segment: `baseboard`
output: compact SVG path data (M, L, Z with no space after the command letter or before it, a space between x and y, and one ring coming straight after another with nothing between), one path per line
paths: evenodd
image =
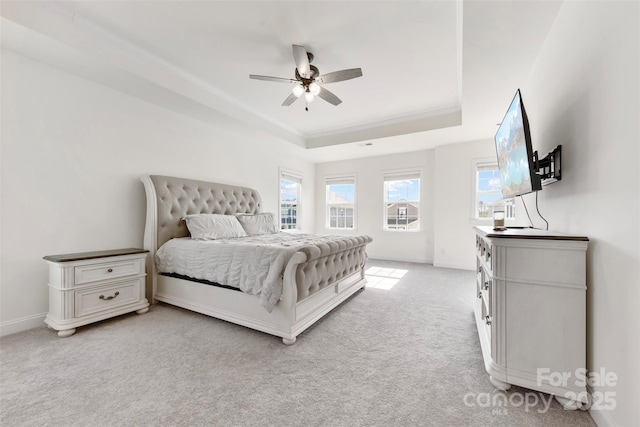
M48 313L42 313L34 315L12 320L0 323L0 336L4 336L12 334L34 328L44 326L44 320L47 314Z
M467 270L474 271L476 267L475 265L459 264L447 263L435 262L433 263L434 267L446 268L462 270Z
M610 411L602 410L589 409L589 414L598 427L612 427L616 425L613 421L608 414L610 414ZM587 391L591 397L594 395L594 389L589 385L587 385Z
M434 261L423 258L399 257L395 257L391 256L383 255L368 254L368 260L371 262L376 261L374 260L389 261L406 262L410 263L433 264Z
M615 425L608 415L607 416L608 412L604 410L589 410L589 414L598 427L611 427Z

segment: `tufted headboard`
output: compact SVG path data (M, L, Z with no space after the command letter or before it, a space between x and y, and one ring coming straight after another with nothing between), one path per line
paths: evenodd
M141 177L147 194L147 222L145 230L145 248L153 252L171 238L190 236L185 224L181 219L188 214L210 213L232 215L242 213L256 214L261 211L261 197L257 191L249 188L174 177L155 175ZM153 242L147 242L147 234L152 232L156 235ZM150 214L155 217L150 220ZM153 247L146 247L148 243Z

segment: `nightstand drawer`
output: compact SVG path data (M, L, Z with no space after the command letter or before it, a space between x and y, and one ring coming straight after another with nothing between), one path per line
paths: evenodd
M116 261L79 266L75 267L75 285L104 280L144 273L142 259L127 259L129 260Z
M138 278L120 282L112 285L75 291L75 316L78 317L140 301L140 296L141 288L144 284L144 278Z

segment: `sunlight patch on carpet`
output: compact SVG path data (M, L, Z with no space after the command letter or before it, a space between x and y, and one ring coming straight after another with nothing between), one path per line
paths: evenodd
M371 288L389 290L393 288L408 271L409 270L386 268L372 266L365 271L365 274L367 282L367 288Z

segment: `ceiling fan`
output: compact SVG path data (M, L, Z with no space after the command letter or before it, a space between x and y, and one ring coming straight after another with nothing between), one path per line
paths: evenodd
M251 74L248 78L253 79L286 83L293 83L297 85L293 87L291 94L283 101L282 106L289 106L304 94L305 100L308 105L317 96L336 106L343 101L334 94L328 90L319 85L323 84L343 81L363 76L361 68L346 69L321 75L318 68L311 64L315 55L305 50L304 46L292 45L293 51L293 55L296 66L295 73L295 79L256 75ZM304 107L307 112L309 107Z

